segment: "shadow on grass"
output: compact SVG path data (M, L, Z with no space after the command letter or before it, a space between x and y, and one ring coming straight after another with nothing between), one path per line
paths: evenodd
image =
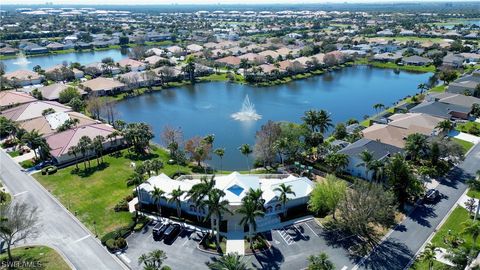
M101 163L96 166L92 167L88 167L86 168L79 165L79 169L75 169L71 171L71 174L77 175L83 178L88 177L95 173L96 172L101 171L109 167L111 165L107 162L102 162L104 163Z
M159 155L155 153L151 153L140 154L132 152L129 151L129 152L125 154L125 158L129 159L133 161L143 161L151 159L154 159L159 157Z

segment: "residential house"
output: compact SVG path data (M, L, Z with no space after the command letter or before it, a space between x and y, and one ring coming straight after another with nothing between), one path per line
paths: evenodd
M404 57L403 57L401 62L405 65L409 65L422 66L428 65L434 62L432 61L434 60L416 55L412 55L414 56Z
M166 62L170 61L168 59L157 55L151 55L153 56L146 57L144 60L144 62L148 64L150 66L155 66L158 62L162 61Z
M201 45L195 44L191 44L186 47L186 48L188 52L192 53L199 52L203 50L203 47Z
M431 94L424 98L428 101L437 101L445 103L450 104L458 105L471 108L474 104L479 104L480 106L480 98L478 98L471 96L467 96L462 94L458 94L446 92L443 93Z
M215 62L216 62L230 66L234 67L238 67L240 65L241 59L239 57L233 56L229 56L222 58L215 60Z
M4 48L0 48L0 55L14 55L18 53L18 49L13 48L9 47L2 47Z
M5 74L4 77L6 80L10 81L14 84L16 84L19 86L23 86L39 84L43 81L44 77L44 76L40 75L35 72L27 70L15 70L17 71L10 72Z
M53 51L62 50L64 49L64 45L60 43L56 42L53 42L49 43L46 47L48 50Z
M50 85L38 88L38 91L40 91L42 95L42 98L46 100L51 100L57 101L59 98L60 93L65 90L72 86L62 83L55 83ZM84 95L87 93L81 89L76 89L79 93L80 95Z
M108 66L104 64L101 62L94 62L96 63L92 63L85 66L85 68L94 68L103 73L107 72L107 69L112 75L116 75L120 73L121 73L121 69L119 67L115 66Z
M142 71L146 69L146 64L142 62L133 59L127 58L119 61L118 60L118 65L124 69L132 71Z
M13 121L20 122L35 118L42 116L46 110L52 110L55 112L67 112L71 111L71 108L54 101L35 101L27 103L8 109L1 112L1 116L3 116L8 119Z
M456 54L448 54L444 57L443 58L443 65L446 66L454 68L458 68L462 66L463 66L464 59L465 60L463 56Z
M461 77L454 81L449 84L446 90L446 92L459 94L463 94L467 93L470 95L475 95L475 93L480 84L480 70L475 70L472 74Z
M125 88L125 84L122 83L117 80L113 79L114 78L97 77L97 78L90 80L87 81L80 84L80 87L88 93L93 93L97 95L102 95L111 94L116 92L123 91Z
M380 54L375 54L373 58L375 61L388 62L396 62L402 58L402 56L401 54L393 53L378 53Z
M100 121L94 120L80 113L71 111L69 112L59 112L46 115L27 120L20 123L20 127L24 129L29 132L36 130L40 134L44 136L50 135L56 132L60 126L64 124L68 120L72 120L76 119L79 121L72 127L78 127L100 123Z
M398 153L403 153L402 149L396 146L380 142L380 141L368 139L369 138L363 138L355 142L337 152L348 156L349 163L344 170L348 173L353 176L362 178L371 181L375 177L374 172L367 169L365 164L361 157L362 152L366 151L372 154L374 160L379 161L384 161L389 158L389 157Z
M437 117L450 120L459 119L468 119L471 111L471 107L469 107L441 102L437 101L426 101L411 109L410 112L428 114Z
M264 56L254 53L249 53L241 55L237 58L243 59L247 59L249 62L254 63L258 65L266 63L266 59Z
M103 124L92 124L71 129L61 132L52 134L45 137L46 141L50 147L50 153L57 164L63 164L74 161L76 159L81 159L81 153L78 153L76 158L74 155L69 154L70 147L78 145L81 137L86 136L93 140L97 136L102 136L105 138L116 130L109 125ZM103 145L104 149L107 150L113 147L118 147L123 144L123 140L120 136L111 141L106 139ZM88 151L86 156L90 157L94 155L94 151Z
M33 97L23 92L15 91L16 90L12 90L10 91L0 91L0 110L2 110L6 109L27 103L32 102L37 100Z

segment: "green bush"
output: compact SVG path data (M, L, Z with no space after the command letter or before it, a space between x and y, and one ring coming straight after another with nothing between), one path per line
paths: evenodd
M48 166L46 167L41 170L42 175L50 175L56 173L58 169L57 168L56 166Z
M113 232L110 232L104 235L101 239L101 241L102 245L106 245L106 242L111 239L113 240L117 237L116 235L116 231L111 231Z
M114 206L114 211L116 212L123 211L127 211L129 210L128 205L128 203L124 200L126 199L122 199L121 201Z
M27 169L33 167L35 165L33 161L31 160L26 160L20 163L20 164L22 168Z
M160 269L163 270L171 270L171 267L167 266L164 266Z
M117 241L113 239L109 239L105 242L107 243L105 244L108 249L112 251L117 249L116 242Z
M127 243L125 239L121 237L115 240L115 246L120 249L124 249L127 245Z

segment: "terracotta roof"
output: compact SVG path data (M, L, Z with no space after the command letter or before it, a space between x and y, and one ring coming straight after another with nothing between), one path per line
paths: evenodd
M34 101L36 101L37 100L33 97L25 93L12 90L13 91L0 91L0 108L18 105Z
M90 80L87 81L81 84L83 86L86 88L90 88L93 91L107 91L112 90L117 88L121 88L125 86L124 84L116 80L109 78L101 77L97 77L97 78Z
M216 61L218 62L236 66L240 64L241 60L239 57L232 56L229 56L215 60Z
M41 79L39 78L43 77L35 72L27 70L19 70L11 72L5 74L4 77L9 80L10 80L15 77L16 78L21 81L25 81L32 80ZM30 75L30 79L29 77Z
M9 119L15 121L23 121L31 119L42 116L42 112L47 109L51 108L57 112L66 112L71 111L71 108L54 101L36 101L28 103L13 108L2 111L1 115Z
M59 97L60 92L61 92L66 89L67 89L72 86L61 83L56 83L43 87L37 89L42 93L42 97L45 99L50 100L57 100ZM80 89L76 89L81 95L86 94L85 91L84 91Z
M407 136L416 133L427 135L431 135L431 129L426 128L418 126L411 126L408 128L404 128L396 126L391 125L379 124L375 124L363 130L362 129L363 137L365 138L379 141L383 143L393 145L402 149L405 145L405 140Z
M127 58L125 59L121 59L123 60L118 61L118 64L122 67L128 67L126 66L135 67L144 67L145 65L146 64L139 61L133 59Z
M50 147L52 156L57 157L67 154L70 147L77 145L81 137L86 136L92 139L99 135L105 137L115 131L111 126L104 124L94 124L67 130L62 132L53 134L46 137L46 140Z
M48 135L52 134L56 132L56 130L44 116L39 116L41 117L34 118L20 123L20 127L31 133L32 130L36 130L42 135ZM97 121L77 112L67 112L68 118L73 119L78 119L79 123L75 126L79 127L87 125L98 123Z

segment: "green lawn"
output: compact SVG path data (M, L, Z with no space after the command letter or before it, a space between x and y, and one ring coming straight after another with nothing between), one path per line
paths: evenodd
M437 93L441 93L445 92L445 88L446 86L442 84L443 85L439 85L434 87L429 90L429 92Z
M75 165L60 170L56 173L52 175L42 175L39 173L33 175L40 183L62 202L72 213L76 213L77 217L94 233L94 228L93 223L96 222L96 227L98 235L102 235L105 233L126 225L131 221L131 214L127 212L116 212L112 209L123 198L132 193L134 186L127 187L126 180L133 172L129 165L133 161L138 163L141 161L134 155L129 155L128 150L123 150L120 157L108 156L104 157L105 165L98 168L95 160L91 160L92 169L86 172L83 169L83 164L79 164L80 172L75 174ZM191 170L184 166L167 164L168 157L168 153L162 149L156 147L151 156L161 158L166 167L160 171L170 176L179 170L188 174Z
M45 246L33 246L29 247L22 247L16 248L12 250L12 255L15 260L20 260L29 263L35 262L39 262L40 267L20 267L14 268L19 270L26 269L31 269L60 270L66 270L71 269L61 256L53 249ZM2 262L6 261L8 257L6 253L0 254L0 261ZM1 269L7 269L2 267Z
M480 191L472 188L470 188L467 193L467 197L468 196L472 198L480 199Z
M446 248L448 246L444 242L444 238L448 233L449 229L453 233L459 234L465 240L467 245L472 245L472 237L469 235L463 234L464 222L469 220L469 215L467 210L462 207L458 206L452 212L446 221L438 231L432 239L431 242L438 247Z
M464 150L464 153L467 153L470 149L471 148L472 148L474 144L470 142L455 138L452 138L453 140L454 141L461 145Z
M398 69L402 70L420 72L435 72L435 68L433 65L425 66L402 65L400 65L389 62L385 63L381 62L371 62L368 64L370 64L375 67L380 68Z
M13 158L14 157L16 157L20 155L19 151L12 151L10 152L7 153Z
M415 270L429 270L428 262L426 262L422 261L417 258L415 261L415 263L408 269ZM433 264L433 269L436 270L448 270L452 269L453 270L454 268L448 265L447 265L435 260Z
M480 123L474 122L465 122L467 123L458 124L455 129L461 132L468 133L473 135L478 136L480 135Z

